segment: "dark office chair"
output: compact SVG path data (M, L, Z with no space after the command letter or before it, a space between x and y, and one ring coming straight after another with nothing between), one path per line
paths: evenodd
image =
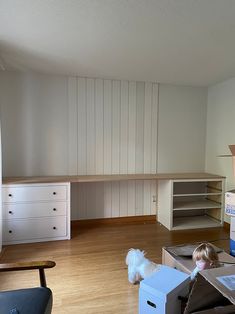
M41 261L37 262L24 262L16 263L0 264L0 272L13 271L17 271L39 269L40 287L22 289L6 291L0 291L0 313L3 314L50 314L52 310L52 292L46 285L46 281L44 269L54 267L56 264L52 261Z

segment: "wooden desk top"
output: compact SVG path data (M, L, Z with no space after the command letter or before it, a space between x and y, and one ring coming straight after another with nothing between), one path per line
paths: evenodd
M72 183L87 182L100 182L115 181L138 180L167 180L171 179L175 180L180 179L185 180L190 179L221 179L226 177L208 173L158 173L156 174L131 174L109 175L79 175L65 176L67 175L59 176L38 176L16 177L3 177L3 184L19 184L42 183L51 183L68 182Z

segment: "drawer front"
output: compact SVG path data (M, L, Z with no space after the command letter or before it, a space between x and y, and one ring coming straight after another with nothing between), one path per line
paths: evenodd
M34 186L28 185L30 186L18 186L20 187L12 186L4 186L2 189L2 198L3 202L19 202L38 201L61 200L66 200L67 198L67 186L65 185L56 185Z
M67 204L64 200L60 202L44 202L38 203L40 202L34 203L35 202L29 203L7 203L3 204L3 219L29 218L38 217L43 217L47 216L51 217L60 216L66 216L67 208Z
M3 242L22 241L38 239L43 238L41 239L49 238L64 237L67 235L66 224L66 217L64 216L53 218L39 218L29 219L3 220Z

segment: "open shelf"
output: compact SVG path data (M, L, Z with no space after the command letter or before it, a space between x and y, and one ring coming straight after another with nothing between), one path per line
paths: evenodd
M205 199L197 200L189 200L185 199L187 200L174 201L173 207L173 211L178 210L184 210L201 209L221 208L221 204L217 202Z
M223 225L224 197L224 187L225 183L224 177L219 176L212 179L206 176L198 180L193 179L181 180L166 180L158 183L158 221L168 228L169 230L220 227Z
M204 192L206 193L192 193L176 194L172 195L175 197L180 197L195 196L205 196L209 195L207 196L217 195L221 195L221 192L217 193L219 192L214 193L210 193Z
M201 216L185 217L178 217L174 218L174 221L172 230L192 229L204 228L217 227L221 227L222 225L223 224L219 221L209 216L205 215Z

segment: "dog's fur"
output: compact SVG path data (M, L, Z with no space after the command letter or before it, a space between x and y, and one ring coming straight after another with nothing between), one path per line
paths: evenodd
M133 248L128 251L126 258L126 263L128 267L128 279L130 283L134 284L138 282L142 279L144 279L149 276L153 274L160 266L160 265L150 261L149 259L145 258L145 252L138 249L133 249Z

